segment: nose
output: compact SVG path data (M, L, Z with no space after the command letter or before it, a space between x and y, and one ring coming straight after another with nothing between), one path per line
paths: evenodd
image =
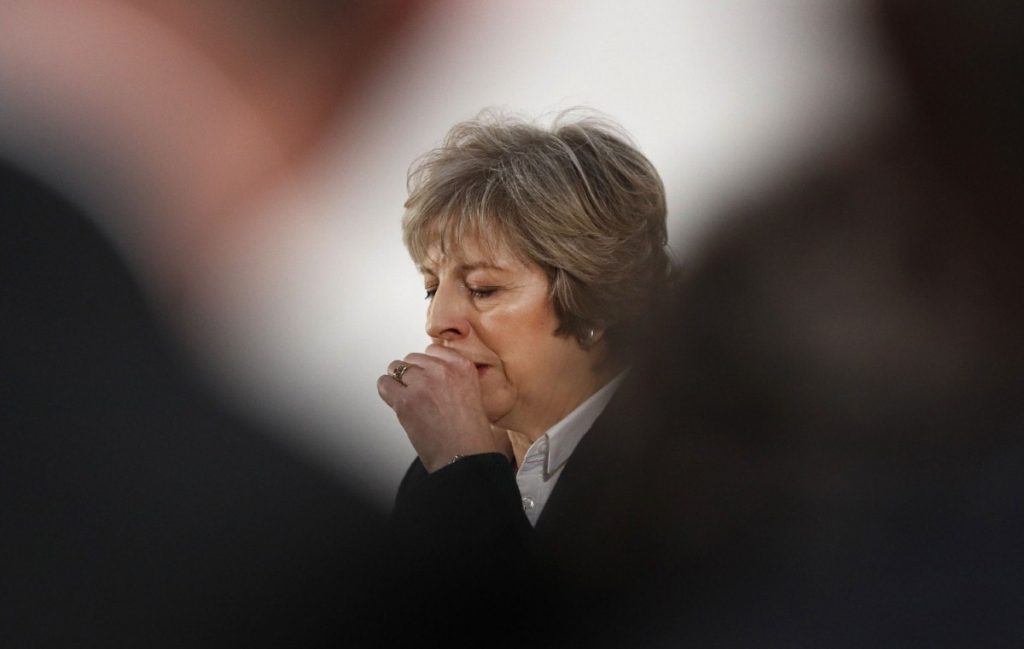
M455 285L442 282L436 290L427 310L426 331L429 336L436 341L457 340L468 336L470 329L470 325L467 315L468 305L465 298Z

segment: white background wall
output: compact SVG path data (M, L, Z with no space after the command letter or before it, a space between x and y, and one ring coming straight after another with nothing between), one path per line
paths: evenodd
M287 432L299 447L382 500L388 500L413 453L389 409L376 396L375 381L390 360L424 347L422 286L399 240L408 163L440 141L448 127L487 106L500 106L535 117L575 105L594 107L622 124L662 173L668 192L672 245L681 258L723 201L768 180L803 148L856 132L856 124L877 106L879 80L853 4L838 0L664 0L628 3L614 0L511 0L468 2L439 3L411 33L358 98L306 178L267 207L263 222L234 243L220 277L212 278L202 301L201 348L237 400Z

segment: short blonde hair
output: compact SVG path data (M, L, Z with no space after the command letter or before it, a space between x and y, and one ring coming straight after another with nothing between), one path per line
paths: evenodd
M572 335L585 344L590 328L604 329L613 349L620 348L629 325L646 314L664 292L672 267L667 253L666 206L663 183L650 161L631 144L628 137L605 119L568 112L560 114L550 128L543 128L487 109L475 119L454 125L441 146L420 157L411 167L408 179L409 196L403 221L403 240L415 263L423 264L432 245L438 244L445 253L458 251L460 242L471 236L483 246L505 245L521 259L538 265L548 277L553 305L560 322L556 335Z

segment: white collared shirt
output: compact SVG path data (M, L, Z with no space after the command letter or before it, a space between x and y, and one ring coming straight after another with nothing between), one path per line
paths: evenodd
M622 372L552 427L530 445L516 474L516 479L522 499L523 508L531 525L535 525L566 463L578 444L605 408L626 375Z

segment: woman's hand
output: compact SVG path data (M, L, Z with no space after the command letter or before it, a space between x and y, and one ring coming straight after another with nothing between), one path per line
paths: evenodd
M510 444L504 432L491 426L484 411L478 373L475 365L456 351L432 343L423 353L411 353L401 361L394 361L387 366L389 374L381 376L376 383L381 397L394 411L426 469L431 473L448 464L455 456L495 452L510 454ZM400 382L390 374L402 364L409 365Z

